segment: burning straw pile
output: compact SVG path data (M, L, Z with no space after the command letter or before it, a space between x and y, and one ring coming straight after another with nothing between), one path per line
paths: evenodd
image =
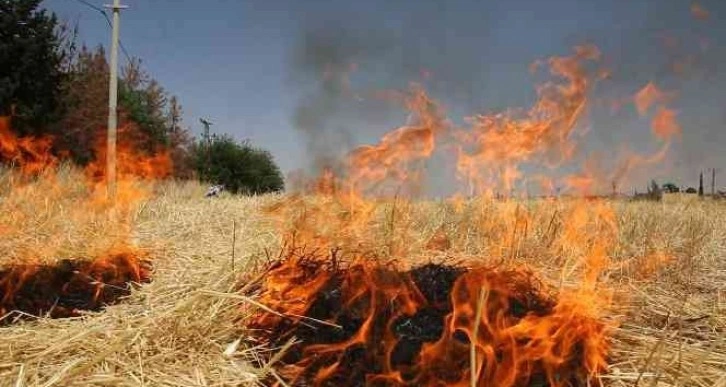
M269 306L247 324L256 339L275 347L288 347L280 359L279 374L295 386L352 386L375 385L386 386L479 385L515 386L578 386L596 382L595 376L605 368L608 348L608 326L565 298L559 298L547 289L532 272L518 268L456 266L430 263L405 271L398 270L395 264L374 264L370 258L357 260L347 265L340 262L335 251L329 258L297 252L274 264L252 291L258 294L260 303Z
M132 285L150 281L150 264L130 242L133 231L133 218L140 203L151 195L150 189L141 182L169 175L170 160L164 151L154 155L140 154L131 143L119 143L118 193L111 201L106 194L105 143L101 141L95 151L98 159L84 167L82 175L76 174L51 152L53 138L17 137L11 129L9 117L0 117L0 162L8 162L15 167L2 174L4 178L0 194L0 212L9 215L0 217L0 246L5 247L6 255L0 258L0 326L31 317L44 316L58 318L79 316L82 311L98 311L130 294ZM79 256L96 258L89 260L75 259Z

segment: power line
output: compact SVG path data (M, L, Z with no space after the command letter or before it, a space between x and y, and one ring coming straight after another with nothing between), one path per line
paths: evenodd
M102 14L107 22L108 27L112 29L112 23L107 13L104 9L97 6L85 0L74 0ZM119 45L124 55L129 63L132 62L131 58L121 40L119 38Z

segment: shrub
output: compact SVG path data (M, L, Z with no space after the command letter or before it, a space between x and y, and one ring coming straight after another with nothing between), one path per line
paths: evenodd
M203 181L214 184L223 184L227 190L233 193L252 194L260 194L284 190L284 183L282 175L272 156L268 151L254 147L248 142L237 143L230 137L226 135L219 136L213 135L206 141L197 142L194 147L195 165L198 175Z
M664 184L662 189L666 192L671 193L677 193L680 191L679 187L674 184L675 183L668 183Z

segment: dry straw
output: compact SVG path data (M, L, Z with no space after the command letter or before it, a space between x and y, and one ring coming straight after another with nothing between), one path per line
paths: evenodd
M65 167L52 184L42 181L11 189L12 175L0 173L0 266L27 259L50 261L61 258L93 256L95 252L124 241L147 251L154 259L153 282L134 292L127 300L102 312L66 320L41 319L0 328L0 386L215 386L260 385L267 376L279 379L274 366L284 348L269 348L249 340L244 327L245 314L256 311L256 300L241 296L238 286L259 274L270 254L280 248L283 236L265 209L281 200L281 196L246 197L225 195L211 200L203 199L204 188L195 184L170 182L147 187L155 193L135 206L122 221L107 218L103 212L77 203L89 196L76 171ZM663 202L616 203L617 242L610 251L614 262L602 278L615 290L614 305L604 318L621 321L614 334L611 367L601 380L610 386L726 386L726 202L689 201L671 197ZM584 269L573 258L577 251L556 250L558 237L566 231L571 202L404 202L378 202L365 235L351 235L361 239L362 248L377 248L376 254L407 258L410 263L432 259L503 259L527 264L555 284L572 285L574 274ZM449 241L445 249L429 249L431 237L443 233ZM307 198L298 203L313 207L319 199ZM319 223L321 233L339 232ZM671 251L670 259L652 252Z

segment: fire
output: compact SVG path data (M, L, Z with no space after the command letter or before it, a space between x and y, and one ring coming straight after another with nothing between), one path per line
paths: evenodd
M612 265L609 258L618 234L614 211L606 202L576 203L561 212L564 222L553 236L543 256L562 266L561 280L577 282L578 286L556 288L525 267L514 264L486 265L473 261L469 266L430 264L404 270L405 263L389 261L409 256L411 241L405 232L398 235L401 247L388 250L392 258L385 259L377 253L386 242L376 237L376 206L368 200L352 197L347 192L314 200L296 197L267 209L273 214L299 209L286 215L293 234L293 246L312 246L313 252L292 248L284 259L272 265L251 293L267 308L245 323L255 338L274 347L283 346L294 337L300 340L283 355L278 371L292 385L429 385L462 386L477 385L515 386L537 384L560 386L595 384L606 367L610 333L616 324L602 320L610 306L612 290L600 282L601 275ZM536 221L535 214L509 201L497 210L482 208L480 230L493 240L488 252L493 261L515 255L523 234ZM427 249L449 251L452 242L439 229L425 244ZM451 203L459 214L472 205L454 197ZM405 218L409 211L406 202L398 204L397 215ZM317 255L330 248L330 256Z
M585 66L586 62L597 60L600 56L599 50L592 46L582 46L575 49L574 55L567 57L554 57L549 59L550 73L565 80L565 83L546 83L537 89L539 100L524 114L509 112L475 117L471 119L471 129L458 131L459 149L457 169L460 177L470 185L470 190L490 195L496 187L508 193L522 176L518 167L525 162L531 162L536 157L545 157L544 162L553 166L559 165L572 157L575 147L572 136L578 122L584 113L591 84Z
M677 114L674 110L662 107L658 109L652 121L652 131L659 139L668 140L673 136L681 132L681 128L677 121Z
M149 189L139 184L144 181L154 181L169 177L173 168L170 153L165 149L149 154L139 151L139 145L144 143L144 137L134 125L130 123L120 128L118 135L119 139L116 152L117 164L116 176L117 180L117 193L113 203L109 203L106 193L106 149L107 143L105 137L98 137L95 148L96 160L88 165L84 171L87 181L94 192L94 203L101 207L114 207L118 209L127 210L142 201L150 197L151 193Z
M651 156L633 155L626 159L622 165L620 174L629 169L637 165L652 164L661 162L665 157L667 152L670 147L673 137L681 133L681 127L677 118L677 112L668 106L671 104L675 97L675 93L663 91L650 82L635 95L634 100L639 115L646 116L652 105L656 107L655 112L651 119L651 130L654 136L663 142L661 149Z
M578 286L556 287L527 268L514 263L482 264L471 258L468 265L430 264L404 269L403 257L409 257L412 243L405 232L398 235L402 247L389 250L389 259L377 252L386 241L376 238L376 207L369 200L354 198L348 192L313 200L295 197L293 202L284 201L268 209L273 214L296 208L303 213L288 213L286 219L292 218L293 246L283 260L273 263L251 293L267 308L245 323L255 338L276 348L296 337L298 341L283 356L278 371L292 385L431 385L454 386L485 385L512 386L539 384L555 386L598 384L598 376L607 369L610 333L617 323L604 320L612 301L612 290L600 281L609 268L618 232L614 210L605 201L575 202L560 211L563 224L551 219L547 232L553 230L547 250L540 253L561 267L561 282L574 281ZM494 210L482 201L479 229L493 241L488 251L491 261L504 262L516 253L530 225L540 221L535 213L507 201ZM426 249L448 252L452 244L440 228L425 244ZM450 202L457 213L470 213L472 205L455 196ZM410 211L404 201L396 211L404 218ZM294 246L308 246L316 249L310 253ZM330 256L319 256L328 248Z
M411 123L390 132L383 137L378 144L370 146L362 146L352 151L348 158L350 175L348 179L352 190L356 192L363 192L371 188L377 188L377 192L381 192L379 184L392 181L399 184L403 182L414 183L418 182L418 174L421 170L421 165L416 165L416 161L428 159L434 151L437 136L445 132L448 125L444 120L440 109L425 93L420 87L414 86L411 95L406 102L411 114Z
M695 18L702 21L709 20L710 16L709 12L701 5L699 3L693 2L690 7L691 13L693 16Z
M19 166L24 173L33 175L41 172L57 164L57 159L51 154L51 150L53 139L49 137L37 138L18 138L11 130L10 121L10 117L4 117L0 116L0 160L4 160L13 165Z
M136 144L128 139L137 137L138 131L132 126L123 127L119 132L117 198L109 202L106 192L104 141L99 139L95 162L90 164L81 172L60 168L62 159L54 155L52 138L17 137L11 131L8 118L0 118L0 160L8 162L14 167L8 173L9 191L0 203L0 229L6 231L0 234L0 242L13 248L2 259L10 265L0 268L0 317L6 322L11 321L2 317L16 311L35 316L66 317L77 316L83 310L97 310L130 293L131 284L147 282L150 278L150 268L147 257L131 244L135 207L151 195L150 186L144 182L169 176L171 165L168 153L163 151L148 155L137 151ZM58 227L51 232L38 232L34 222L39 211L45 214L44 223L51 222ZM44 208L29 207L27 203L44 204ZM86 240L77 235L91 236ZM23 237L31 232L33 238ZM82 257L96 257L88 261ZM67 181L68 172L73 180Z
M680 133L681 130L676 118L677 113L666 106L675 98L674 93L668 93L658 88L654 83L650 82L635 95L634 100L639 115L646 116L650 108L655 105L657 108L652 120L651 127L654 135L659 138L667 141L673 136Z
M617 99L631 103L642 117L651 114L651 130L662 146L654 155L643 155L624 150L624 156L609 173L597 157L590 156L579 172L557 177L540 172L527 175L525 166L544 166L555 172L575 159L578 143L589 131L581 125L587 116L593 86L609 74L596 66L602 53L594 46L575 47L573 54L533 63L531 71L546 65L555 79L536 88L536 102L528 109L473 116L464 127L458 127L445 116L442 106L416 85L407 93L408 123L385 134L376 144L358 147L347 156L342 171L328 167L309 187L314 195L291 195L265 208L288 243L285 258L273 264L253 292L265 308L245 323L257 340L277 348L295 337L299 340L283 356L278 370L285 380L295 385L431 385L450 386L493 385L500 386L543 385L560 386L601 384L599 377L607 369L610 336L618 320L605 318L612 312L616 292L605 279L622 264L617 261L618 220L613 205L595 195L604 188L598 182L607 181L607 192L637 166L657 163L665 157L673 137L680 132L676 111L670 106L676 96L649 83L635 95ZM416 208L429 204L412 203L427 163L437 151L454 150L456 173L465 186L442 204L442 221L420 239L413 230L420 226ZM510 192L527 179L542 186L546 192L558 196L562 188L573 189L583 197L547 199L536 203L511 200ZM644 265L637 278L648 277L660 262L669 262L667 251L650 251L646 257L631 257ZM415 264L432 256L456 259L469 265ZM446 232L457 224L448 217L465 218L469 228ZM483 245L480 251L467 251L467 239ZM537 273L521 262L534 263L546 273ZM502 191L507 200L494 200ZM539 244L530 246L535 235Z
M117 177L121 182L142 179L161 179L170 176L172 168L171 159L168 151L164 150L148 155L138 151L139 141L143 142L144 137L139 130L131 123L119 129L118 135L121 139L117 146ZM0 160L20 168L23 173L34 174L45 171L53 171L60 161L52 152L53 138L48 136L18 138L12 131L10 125L10 117L0 117ZM99 136L96 141L95 154L97 159L85 168L88 182L92 184L104 183L106 164L106 142L104 136Z
M20 317L47 315L52 318L58 318L79 316L81 312L99 310L105 305L116 302L119 298L129 295L132 285L150 281L150 267L148 261L130 249L112 251L89 261L79 260L64 260L54 266L35 264L27 264L11 266L0 271L0 324L12 322L10 316L13 311L19 311L23 313Z
M402 272L393 265L376 265L367 257L361 257L348 266L337 263L334 252L330 260L307 255L292 255L272 268L261 284L260 301L278 313L261 313L248 326L260 337L281 345L294 336L302 340L283 357L281 372L294 385L438 385L455 386L484 385L512 386L548 383L553 386L563 386L594 381L594 377L605 368L608 347L607 334L609 327L585 309L575 295L553 296L531 271L521 268L480 267L468 268L430 264Z
M634 98L634 102L638 112L641 116L645 116L652 105L659 103L665 103L671 96L661 90L653 83L649 82L641 90L637 92Z
M578 192L588 195L594 192L598 188L602 191L604 187L598 187L596 182L605 182L614 184L613 190L626 178L629 173L640 167L657 165L665 159L675 138L680 135L682 130L678 118L678 111L670 107L676 98L676 93L663 90L657 86L653 82L649 82L631 97L626 99L634 105L639 116L650 118L650 128L654 138L660 141L660 147L651 154L645 154L632 151L627 144L621 145L619 156L614 158L615 162L607 171L599 163L600 161L591 156L584 164L581 172L565 177L565 184Z
M142 179L162 179L170 176L172 169L171 161L168 150L163 149L150 155L146 155L138 150L145 141L146 136L142 135L132 122L119 129L118 134L119 140L117 144L117 176L119 180ZM90 164L86 169L86 173L98 182L105 179L107 144L105 136L101 136L97 139L96 152L96 161Z

